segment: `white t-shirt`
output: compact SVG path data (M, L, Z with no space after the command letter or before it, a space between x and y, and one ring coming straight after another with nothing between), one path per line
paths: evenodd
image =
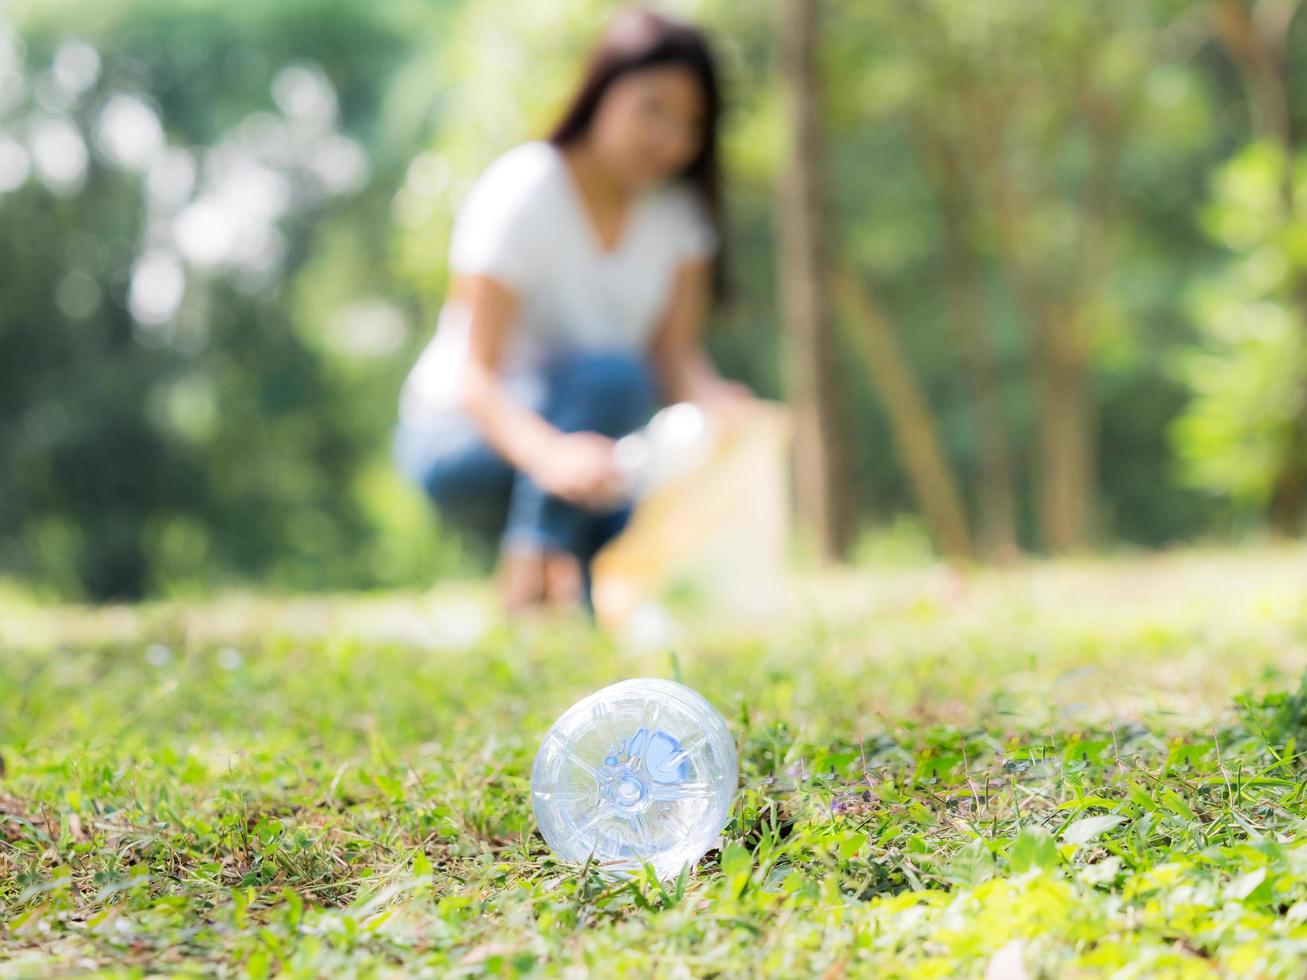
M515 293L519 310L506 341L500 372L511 394L529 403L541 395L540 367L554 354L577 349L633 352L645 350L669 301L676 271L683 264L712 257L720 243L696 190L680 183L661 186L635 199L627 213L619 241L612 251L603 250L560 149L542 140L518 145L495 160L476 182L457 214L451 236L449 262L454 275L487 275ZM429 428L457 416L463 367L469 351L469 312L465 304L450 298L441 309L435 334L406 378L400 398L401 422Z

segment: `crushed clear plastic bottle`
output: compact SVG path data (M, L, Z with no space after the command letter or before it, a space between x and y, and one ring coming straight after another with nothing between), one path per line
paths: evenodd
M739 784L735 743L722 717L701 695L686 686L662 679L638 678L611 685L579 701L554 722L535 757L531 780L533 812L544 839L560 859L581 864L591 859L600 871L613 877L628 877L649 863L660 879L672 879L718 844Z

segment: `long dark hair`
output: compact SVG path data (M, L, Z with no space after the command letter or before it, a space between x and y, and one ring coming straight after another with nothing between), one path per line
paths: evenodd
M677 177L697 191L722 244L713 263L713 294L719 302L725 298L727 290L723 201L719 160L719 125L722 103L715 60L705 33L692 25L663 14L631 6L615 12L589 55L581 82L547 139L560 149L585 136L608 88L622 76L647 68L670 65L682 66L691 71L701 86L705 105L705 123L701 150Z

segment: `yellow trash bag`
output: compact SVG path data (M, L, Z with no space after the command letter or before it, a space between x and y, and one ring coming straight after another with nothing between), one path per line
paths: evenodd
M766 622L784 613L788 597L787 568L790 511L787 460L792 427L788 410L777 402L752 401L719 437L711 455L701 466L662 485L639 503L625 530L596 555L592 568L592 593L597 619L609 629L626 634L637 623L667 617L664 601L672 593L689 593L715 620Z

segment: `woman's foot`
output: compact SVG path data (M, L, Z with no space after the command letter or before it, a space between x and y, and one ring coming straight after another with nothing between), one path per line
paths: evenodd
M525 550L512 550L501 553L498 578L501 594L506 609L511 614L548 609L567 612L581 609L584 605L582 567L578 558L567 552L540 552Z
M498 571L498 585L505 608L511 614L541 607L545 595L544 554L534 551L514 550L501 553Z
M569 611L578 610L583 607L583 581L581 564L576 556L566 552L549 552L544 555L544 592L546 604L555 609Z

